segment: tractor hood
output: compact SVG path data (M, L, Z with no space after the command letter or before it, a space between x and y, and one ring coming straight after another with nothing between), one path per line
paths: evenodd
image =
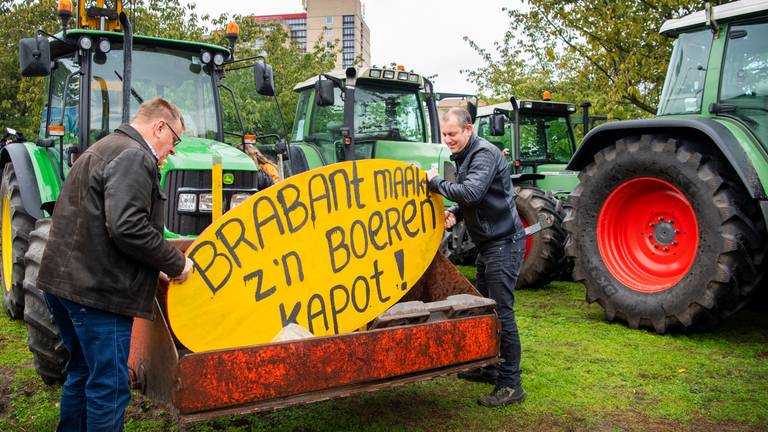
M259 170L251 158L239 150L230 145L213 140L208 139L184 136L176 148L176 154L168 157L168 159L163 166L163 170L210 170L212 166L212 157L217 154L221 156L223 169L228 170L251 171Z

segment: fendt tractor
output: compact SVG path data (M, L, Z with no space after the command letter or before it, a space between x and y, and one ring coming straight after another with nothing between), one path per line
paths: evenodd
M573 193L575 207L565 225L574 240L567 253L575 257L574 278L585 283L588 301L600 303L608 320L620 319L634 328L645 327L663 333L672 328L708 327L739 310L760 285L765 269L768 171L768 4L764 1L735 1L663 23L661 33L675 39L656 119L612 122L596 127L585 137L567 169L580 171L580 184Z
M119 1L113 10L99 0L93 7L78 6L77 28L65 29L72 14L72 3L62 0L58 7L64 30L58 34L20 40L20 59L22 76L49 76L49 93L37 142L19 142L18 135L3 138L2 227L3 272L7 303L19 309L22 289L25 295L24 310L35 367L45 383L56 384L64 380L67 354L35 282L48 233L53 205L74 159L91 144L128 119L141 101L160 94L182 108L188 129L175 153L162 168L161 184L167 197L165 237L183 252L212 220L257 192L262 173L249 157L225 142L222 115L221 79L230 71L251 67L257 93L274 97L272 69L261 57L239 60L232 58L237 35L235 23L227 26L229 49L209 44L132 35L131 24ZM159 278L153 320L134 319L128 368L132 385L151 398L169 405L180 423L253 412L355 394L431 378L498 362L499 324L492 303L481 298L477 290L440 254L402 301L421 301L433 305L429 310L393 312L352 333L192 353L176 339L167 319L168 282ZM354 152L351 133L337 143L330 137L334 132L346 133L344 128L334 130L317 116L300 115L294 133L304 144L261 146L295 173L337 160L353 160L355 152L373 151L371 138L403 136L424 142L424 117L413 118L411 109L402 122L366 130ZM340 95L326 84L321 105L336 115ZM420 77L415 75L415 92L404 92L403 108L419 100ZM255 143L255 135L235 132L242 144ZM414 149L414 160L429 161L426 150ZM239 113L236 93L229 91L229 106ZM312 94L302 95L304 107L315 105ZM376 151L384 151L389 146L379 143ZM356 100L352 92L346 101ZM212 325L201 321L200 328Z
M527 237L525 259L517 284L518 288L535 288L543 286L558 278L570 278L570 266L565 261L564 246L566 242L566 235L562 222L569 207L567 197L578 183L577 173L564 168L577 148L576 126L581 123L586 131L597 117L589 117L589 103L581 103L582 111L580 116L576 105L551 101L549 92L544 92L542 100L518 100L510 97L510 102L480 107L475 124L477 134L502 149L507 156L516 194L516 206L524 226L530 226L543 217L552 222L551 227ZM455 262L467 262L476 256L476 248L460 223L454 230L448 245L448 256Z

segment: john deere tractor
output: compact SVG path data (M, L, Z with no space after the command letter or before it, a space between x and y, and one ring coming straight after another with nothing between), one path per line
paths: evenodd
M632 328L647 327L664 334L668 329L710 325L738 311L758 288L765 272L768 206L768 3L755 1L735 1L663 23L661 33L675 39L656 119L607 123L590 131L567 167L580 172L580 184L573 193L576 208L565 223L574 240L567 253L575 257L575 278L585 282L588 302L597 302L604 308L606 319L626 321Z
M210 44L132 35L130 24L118 0L116 9L105 8L102 1L87 9L84 1L79 5L74 28L67 30L73 5L65 0L58 7L65 30L56 35L43 34L20 41L21 76L48 76L48 90L39 133L31 142L8 130L0 153L3 175L0 185L2 233L0 248L2 263L3 306L11 318L24 317L29 329L29 347L34 356L36 369L47 384L63 380L66 354L53 321L35 284L38 270L50 226L50 216L63 183L74 160L96 141L127 121L142 101L160 95L178 105L185 117L186 130L175 152L161 168L161 184L165 194L166 238L197 236L211 222L212 216L237 205L256 191L263 176L250 158L224 142L220 108L220 79L224 65L234 63L231 50ZM254 66L261 93L272 94L270 68L261 61ZM212 191L212 168L222 179L223 192ZM236 33L229 33L233 47Z
M510 102L480 107L475 124L477 134L498 146L507 155L516 195L516 206L524 226L534 225L542 216L553 223L551 227L526 238L526 257L518 281L518 288L536 288L560 277L570 278L570 267L565 260L564 247L566 236L562 221L569 208L566 198L578 183L577 173L564 168L577 147L576 126L581 123L586 131L595 117L589 117L589 103L581 103L583 110L580 116L576 105L550 101L549 92L545 92L542 100L519 100L511 97ZM457 262L464 262L474 258L476 249L461 225L454 230L449 249L451 259Z

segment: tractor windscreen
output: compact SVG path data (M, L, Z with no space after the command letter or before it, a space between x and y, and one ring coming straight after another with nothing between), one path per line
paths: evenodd
M735 110L730 113L740 118L757 136L764 145L768 145L768 47L765 42L768 38L768 23L763 23L734 26L730 28L723 67L719 101L722 104L731 104L735 106Z
M658 110L658 115L700 113L710 49L712 44L712 32L707 29L696 32L681 34L675 42Z
M216 139L217 127L212 77L200 62L199 54L134 45L132 75L131 116L142 101L157 96L162 96L177 105L183 113L186 126L184 135ZM94 53L92 68L89 144L108 134L120 124L122 115L122 86L123 54L119 47L105 54Z
M525 114L520 117L520 154L519 159L524 162L529 161L555 163L567 163L575 151L575 141L569 117L539 114Z
M355 94L355 136L357 141L389 140L395 141L425 142L425 135L421 105L417 90L383 87L372 87L358 83ZM344 102L341 90L335 89L334 105L322 107L314 106L311 121L310 133L318 143L332 143L340 139L339 128L343 127L344 113ZM293 139L298 139L306 119L299 112L295 121ZM300 106L308 96L311 91L306 89L300 96Z

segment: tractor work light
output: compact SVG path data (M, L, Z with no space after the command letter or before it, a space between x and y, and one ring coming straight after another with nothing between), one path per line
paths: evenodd
M568 105L567 109L569 113L570 112L576 112L576 108L575 105Z
M251 193L237 193L232 195L229 208L232 209L238 206L252 195Z
M522 108L531 109L533 108L533 103L530 101L523 101L521 105Z
M79 39L78 44L79 47L84 50L90 50L93 46L93 41L90 37L84 36Z
M191 193L180 193L178 198L177 211L182 212L195 212L197 209L197 194Z
M204 64L208 64L211 62L212 58L212 54L208 51L203 51L201 54L201 60Z
M379 70L373 69L375 70L370 70L369 75L370 78L381 78L381 70Z
M387 79L394 79L395 75L395 72L392 70L385 70L383 73L383 77Z
M212 212L213 206L213 198L211 193L204 193L199 195L199 211L208 213Z
M407 81L409 76L408 72L399 72L397 76L397 79Z
M419 76L415 74L410 74L408 80L410 82L412 82L417 83L419 80Z
M220 53L216 53L213 57L213 61L216 66L220 66L224 63L225 59L224 55Z
M105 38L101 38L98 43L97 47L98 51L105 54L111 51L111 44L109 40Z

